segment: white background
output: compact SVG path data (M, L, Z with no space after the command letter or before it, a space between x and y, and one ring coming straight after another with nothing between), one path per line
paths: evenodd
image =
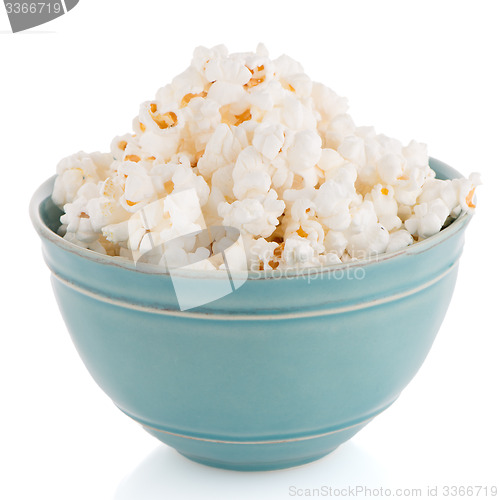
M499 121L498 6L496 1L262 1L82 0L75 9L60 19L25 33L11 35L6 13L0 4L0 174L2 291L0 453L0 498L10 499L267 499L291 498L289 488L319 488L323 486L353 486L423 488L423 498L428 485L499 485L499 365L497 269ZM302 62L310 76L348 97L356 124L370 125L405 142L413 138L427 143L431 154L467 174L478 169L483 175L477 212L470 225L454 298L433 348L420 372L394 405L328 458L301 468L271 473L238 473L218 470L191 463L154 439L116 409L88 375L69 339L51 292L48 270L42 259L39 242L27 216L29 198L39 184L54 173L58 159L79 150L107 150L114 135L129 131L140 102L154 97L154 92L187 66L194 46L226 43L231 51L252 50L263 40L275 58L284 52Z

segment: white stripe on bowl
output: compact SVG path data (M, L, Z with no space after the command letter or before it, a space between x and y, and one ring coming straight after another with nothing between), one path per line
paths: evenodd
M111 298L91 291L67 280L52 270L52 276L68 287L73 289L98 301L108 303L116 306L153 314L196 319L224 321L254 321L287 320L302 318L316 317L346 313L373 307L402 299L415 294L432 286L441 280L451 272L458 266L458 260L447 269L439 275L421 285L395 294L364 302L335 308L327 309L269 314L250 314L232 313L228 311L224 314L219 313L197 312L166 309L162 309L136 304L115 298Z

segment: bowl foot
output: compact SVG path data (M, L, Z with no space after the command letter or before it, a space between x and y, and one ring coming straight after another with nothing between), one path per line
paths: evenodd
M285 469L301 466L318 460L332 453L336 448L327 452L305 458L266 463L262 462L250 463L239 463L225 462L189 455L179 451L181 455L190 460L203 465L222 469L247 472L266 471Z
M370 418L359 423L324 433L319 433L313 436L303 436L293 438L242 442L219 439L211 439L182 435L142 424L145 430L166 444L172 447L185 457L195 462L205 465L218 468L241 471L266 471L282 469L299 466L319 459L327 455L354 435L372 419Z

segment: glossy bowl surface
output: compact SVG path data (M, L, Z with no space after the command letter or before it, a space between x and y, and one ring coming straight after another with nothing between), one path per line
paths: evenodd
M428 353L447 310L455 283L469 215L463 214L440 233L399 252L368 260L283 275L277 271L232 275L235 291L203 306L180 312L170 274L153 267L102 255L70 244L55 233L61 212L50 201L54 177L43 184L33 196L30 212L35 227L42 239L44 259L51 270L55 296L75 346L93 378L121 410L144 427L151 434L193 460L213 466L241 470L270 470L298 465L320 458L354 435L374 417L391 405L417 372ZM225 273L186 272L179 278L193 296L221 286ZM440 179L460 177L459 173L434 158L430 163Z

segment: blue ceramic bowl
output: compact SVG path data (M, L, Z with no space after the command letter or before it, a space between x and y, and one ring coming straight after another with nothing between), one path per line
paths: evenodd
M444 317L452 295L469 215L462 215L441 232L402 251L381 256L376 260L336 265L330 268L281 276L278 271L250 273L246 282L232 293L205 306L180 312L170 276L149 265L137 266L127 260L105 256L72 245L55 234L61 213L50 200L54 177L43 184L34 195L30 209L33 222L42 240L44 257L52 273L52 282L57 301L77 350L93 378L123 412L143 426L145 430L191 459L215 467L243 470L267 470L290 467L316 460L345 442L394 401L416 373L426 357ZM201 288L220 286L219 273L185 273L184 280L194 297ZM457 171L432 158L431 163L439 178L461 177Z

